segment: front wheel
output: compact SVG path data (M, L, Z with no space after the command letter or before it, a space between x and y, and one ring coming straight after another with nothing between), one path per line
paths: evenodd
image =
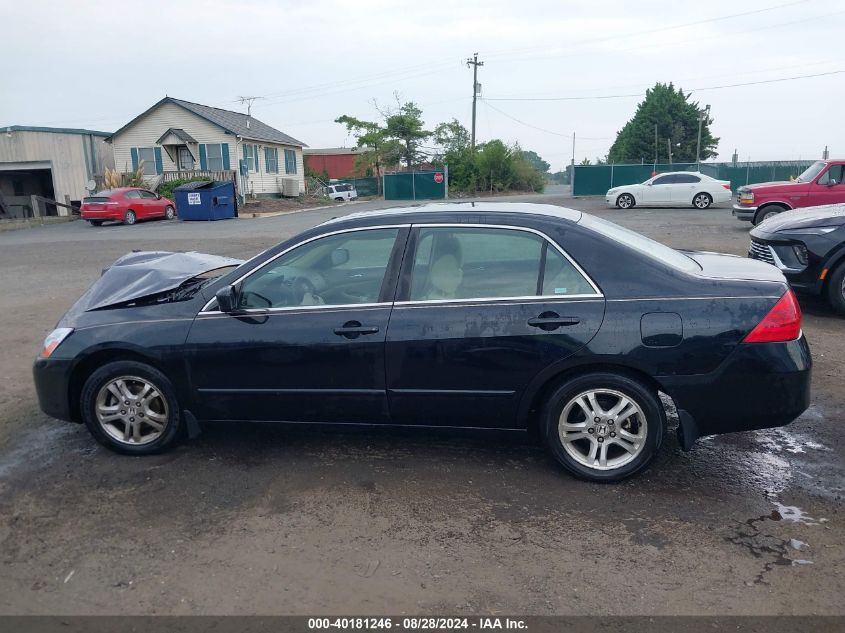
M336 196L335 201L339 202L343 202L344 200L345 199L341 197L337 197Z
M635 205L635 201L632 195L626 193L619 196L616 201L616 205L618 208L625 209L631 208Z
M110 362L94 372L86 381L81 394L80 406L84 422L97 441L116 452L137 455L157 453L170 447L177 439L181 424L181 412L172 385L165 375L149 365L133 361Z
M169 205L168 205L165 210L165 219L170 220L172 220L175 216L175 211L173 207Z
M845 263L841 263L832 273L829 278L827 284L827 292L828 300L833 309L839 314L845 316Z
M710 195L706 193L698 193L693 199L693 206L699 209L707 209L712 203L712 199Z
M785 208L777 205L770 205L757 211L752 222L755 226L766 220L771 218L786 210Z
M136 215L134 211L130 209L126 211L124 216L123 223L127 225L134 225L136 221Z
M591 373L572 379L558 388L547 401L543 415L547 445L558 462L569 472L579 478L599 482L615 482L631 476L645 468L658 452L666 427L665 413L655 392L638 381L623 375L608 373Z

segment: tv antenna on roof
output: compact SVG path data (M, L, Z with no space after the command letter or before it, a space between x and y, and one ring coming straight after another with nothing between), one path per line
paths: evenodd
M257 96L239 96L238 99L241 104L247 104L247 115L246 126L249 130L250 127L251 111L252 104L259 99L263 99L263 97Z

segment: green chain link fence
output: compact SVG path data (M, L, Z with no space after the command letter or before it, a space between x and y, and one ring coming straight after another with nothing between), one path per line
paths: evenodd
M643 182L651 177L653 172L661 173L673 171L696 171L696 163L676 163L671 165L667 164L638 164L576 165L573 192L574 196L604 195L610 188ZM786 180L797 176L815 161L785 161L734 163L703 163L699 166L701 172L716 179L730 181L732 190L744 185L771 181Z

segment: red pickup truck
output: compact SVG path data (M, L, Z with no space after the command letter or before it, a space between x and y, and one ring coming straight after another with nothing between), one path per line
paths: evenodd
M845 203L845 185L842 180L845 175L845 160L824 160L815 162L793 181L763 183L743 186L737 189L737 200L733 207L733 214L737 219L750 221L755 225L783 211L799 208L839 203Z

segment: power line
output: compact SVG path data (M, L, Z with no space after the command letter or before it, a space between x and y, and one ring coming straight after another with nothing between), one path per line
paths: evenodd
M689 93L704 91L748 86L775 83L834 75L845 73L845 70L835 70L827 72L755 81L715 86L711 86L692 88L688 90ZM581 96L551 97L524 97L502 98L485 98L484 101L547 101L551 102L562 101L597 100L636 97L642 97L645 93L642 91L636 93L605 95Z
M595 39L583 40L576 42L571 46L579 47L585 44L598 43L639 36L681 29L708 23L716 22L768 12L806 3L812 0L795 0L795 1L754 10L703 19L692 22L628 33ZM488 58L500 57L512 52L523 52L546 49L548 47L526 47L519 49L513 49L487 53Z
M482 98L481 101L488 107L494 110L500 114L512 120L525 126L557 136L568 138L572 138L574 135L557 132L540 127L521 120L509 114L487 102L488 100ZM612 137L579 137L580 140L610 140Z

